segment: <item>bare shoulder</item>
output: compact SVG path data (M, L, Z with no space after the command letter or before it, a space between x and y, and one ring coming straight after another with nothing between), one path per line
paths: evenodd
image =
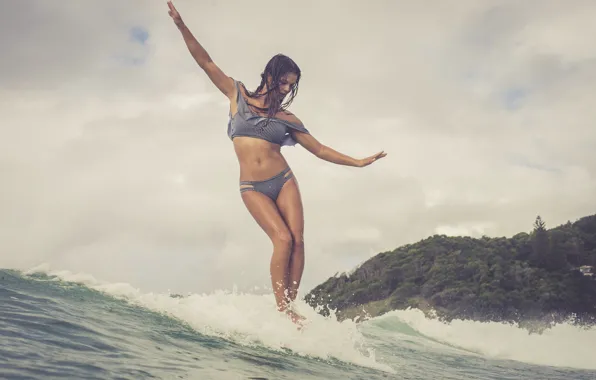
M284 115L284 118L289 122L294 123L299 125L304 126L304 125L300 119L294 114L291 112L287 110L285 110L283 111Z

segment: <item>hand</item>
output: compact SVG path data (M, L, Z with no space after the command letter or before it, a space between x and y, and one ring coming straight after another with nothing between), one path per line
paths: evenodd
M169 9L169 14L172 18L175 24L178 26L183 24L183 22L179 13L174 6L171 0L167 2Z
M382 150L381 152L366 158L358 160L358 167L362 167L367 166L380 159L386 156L387 154L383 151Z

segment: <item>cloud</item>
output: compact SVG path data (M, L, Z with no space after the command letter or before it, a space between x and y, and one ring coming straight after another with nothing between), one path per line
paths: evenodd
M503 236L529 230L537 213L551 226L593 213L596 205L596 134L591 126L595 116L590 85L596 75L596 50L589 37L596 11L589 1L558 2L464 1L430 7L425 3L334 1L268 2L175 2L184 20L218 65L228 74L255 88L268 58L279 52L292 56L303 70L300 92L291 108L319 140L351 156L364 157L384 149L390 155L366 169L343 167L320 161L300 147L282 149L299 182L305 209L306 265L303 283L304 292L338 271L349 270L372 255L437 233ZM0 16L0 82L0 239L3 243L0 267L29 267L45 261L57 268L89 272L102 279L129 282L150 290L195 291L267 285L271 244L245 208L238 193L239 167L226 131L229 105L192 59L163 2L115 2L84 3L21 1L7 4ZM271 28L260 29L263 20L271 20Z

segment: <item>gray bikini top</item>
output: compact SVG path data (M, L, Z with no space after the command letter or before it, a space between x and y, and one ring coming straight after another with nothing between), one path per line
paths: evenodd
M233 80L238 92L237 100L237 113L232 117L230 109L230 118L228 124L228 136L232 141L234 137L241 136L245 136L262 139L281 146L294 146L296 142L289 131L293 130L305 133L310 133L301 125L277 118L270 118L267 125L267 118L253 113L250 109L239 88L239 81Z

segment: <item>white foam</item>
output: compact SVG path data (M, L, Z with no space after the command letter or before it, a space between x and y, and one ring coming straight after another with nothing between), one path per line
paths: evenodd
M514 360L527 363L560 367L568 367L586 369L596 369L596 329L592 328L587 330L567 323L559 324L545 331L541 334L531 334L526 330L509 324L493 322L481 322L454 320L448 325L435 319L427 319L421 310L413 309L407 310L393 311L375 319L397 318L422 334L436 340L481 354L487 357Z
M262 345L275 350L290 349L296 354L327 359L332 357L347 362L388 372L395 373L392 368L375 360L374 350L367 347L363 335L359 332L355 323L351 321L337 322L334 317L324 318L307 305L298 303L297 310L310 321L304 330L298 331L293 323L276 311L273 295L254 295L220 291L209 294L193 294L182 298L172 297L167 294L144 293L140 290L126 283L103 283L90 275L73 273L66 271L52 271L46 264L27 271L26 273L42 272L66 281L76 282L158 312L163 312L182 320L201 333L222 337L246 345Z

